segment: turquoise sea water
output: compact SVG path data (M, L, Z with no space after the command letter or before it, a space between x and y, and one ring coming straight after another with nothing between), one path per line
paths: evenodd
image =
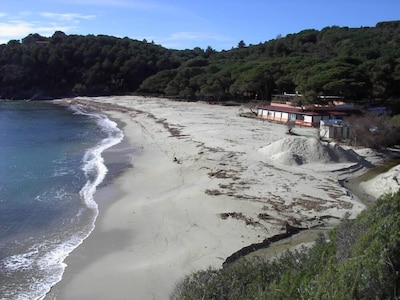
M98 212L97 205L93 199L96 188L105 180L107 168L102 159L103 150L119 143L123 139L123 134L116 124L103 115L85 111L76 107L69 107L46 102L0 101L0 283L0 299L41 299L55 283L61 280L65 266L62 260L88 236L93 229Z

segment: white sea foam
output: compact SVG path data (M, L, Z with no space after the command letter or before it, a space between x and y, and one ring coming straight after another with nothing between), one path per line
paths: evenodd
M106 132L108 133L108 137L104 139L96 146L87 150L84 156L83 161L84 163L82 168L85 174L87 181L83 188L81 189L80 194L82 200L88 208L98 210L97 205L93 198L98 185L103 181L107 173L107 169L104 163L104 159L101 155L103 151L121 142L123 138L123 132L118 127L117 123L111 120L104 115L100 114L87 112L80 106L73 105L70 107L76 114L80 114L95 118L100 127Z
M62 243L58 240L51 241L47 241L41 244L35 244L25 253L11 256L3 262L4 269L10 274L20 271L39 270L32 273L32 277L26 280L25 285L30 287L27 289L19 290L17 295L14 291L9 291L9 294L4 294L1 299L15 299L19 300L32 299L43 299L52 286L61 280L66 264L63 262L70 252L74 250L82 241L81 239L76 237L66 243Z
M86 151L83 161L84 161L83 170L87 179L85 186L81 189L80 194L82 200L88 208L96 210L98 209L93 197L99 184L103 181L107 173L107 169L104 163L104 159L101 155L103 151L121 142L123 138L123 133L117 126L117 124L106 117L102 115L98 115L98 122L101 127L108 132L109 136L101 141L98 145Z
M67 242L56 246L43 257L35 263L43 270L51 270L48 274L45 282L34 282L32 288L33 291L41 291L35 299L43 299L45 294L49 292L50 288L61 280L66 266L64 262L67 256L83 242L89 235L94 228L95 220L98 214L98 206L94 199L94 195L98 186L103 182L107 173L107 168L104 163L102 155L103 151L121 142L123 138L123 132L118 128L117 123L100 114L90 114L78 108L74 108L75 113L83 114L96 118L96 121L107 134L108 136L102 140L99 144L94 147L87 150L84 156L82 169L87 180L85 184L79 193L82 201L87 207L95 212L95 216L90 229L72 238Z
M13 255L3 262L3 264L6 270L10 272L12 271L21 270L27 270L32 268L34 261L34 256L35 258L39 250L35 249L32 249L27 252L22 254Z
M44 168L39 170L48 170L52 173L39 173L31 171L28 167L35 167L20 160L14 162L26 166L23 176L28 177L31 173L36 176L32 178L32 186L23 191L26 198L21 198L20 203L15 203L9 207L5 206L5 211L10 211L10 220L4 220L4 226L0 230L3 235L0 246L4 246L0 261L0 268L3 280L0 289L0 299L43 299L53 285L61 280L66 267L65 258L84 241L94 228L95 222L98 212L98 207L94 200L95 189L104 181L107 171L102 155L103 151L119 143L123 138L123 132L118 128L116 123L101 114L87 112L78 107L72 107L73 113L86 116L90 122L83 117L74 119L69 124L68 115L64 119L64 112L59 115L55 112L54 118L49 121L60 120L68 125L54 123L55 135L49 134L49 138L58 137L58 126L67 133L75 134L70 141L68 135L62 136L67 139L65 144L58 144L57 138L43 145L57 146L59 150L55 156L47 155L46 149L37 149L43 159L44 167L47 159L54 169ZM102 139L97 145L89 149L85 153L82 161L79 160L82 155L85 145L96 143L97 139ZM42 179L53 179L49 185L40 185ZM50 123L43 122L38 125L48 128ZM13 170L18 168L11 160L9 164ZM96 130L92 137L88 131L92 129ZM78 172L79 166L82 170L84 177ZM27 207L25 211L23 205L26 201ZM93 128L93 120L98 125ZM42 143L44 137L40 134ZM13 221L21 219L20 223ZM39 132L35 129L32 134ZM79 195L82 200L79 204Z

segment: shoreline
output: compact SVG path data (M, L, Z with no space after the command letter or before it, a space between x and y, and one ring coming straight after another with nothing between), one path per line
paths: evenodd
M167 299L177 281L185 275L209 267L221 267L226 258L244 246L262 242L265 238L281 233L284 221L296 219L303 220L313 216L330 214L340 218L348 211L355 217L365 206L348 196L338 182L325 169L325 165L316 166L317 170L276 165L268 161L258 152L259 148L286 136L286 125L267 123L237 116L243 108L210 106L203 103L175 103L170 100L133 97L102 97L82 101L123 124L124 137L132 144L144 150L135 153L132 165L95 193L95 199L99 206L99 214L94 231L65 261L67 265L62 281L54 286L45 299L121 299L126 298L149 299ZM221 218L222 213L240 212L240 218ZM268 215L267 219L260 218L261 214Z

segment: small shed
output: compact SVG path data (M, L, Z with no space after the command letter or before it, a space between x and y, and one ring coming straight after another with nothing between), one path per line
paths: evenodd
M331 140L339 140L348 139L350 136L350 126L344 123L342 119L330 119L326 120L321 120L320 123L320 136L322 139Z

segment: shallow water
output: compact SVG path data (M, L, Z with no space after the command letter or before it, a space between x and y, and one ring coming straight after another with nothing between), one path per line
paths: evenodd
M108 170L102 158L103 151L120 142L124 135L115 122L100 114L85 111L77 107L69 107L47 102L1 101L0 106L0 278L0 299L40 299L57 282L61 279L65 266L63 262L66 256L80 244L94 228L94 223L98 213L97 204L92 199L97 187L104 182Z
M358 181L361 182L370 180L379 175L388 171L395 166L399 164L400 164L400 158L396 158L386 161L380 165L370 169L365 173L359 177L358 176Z

